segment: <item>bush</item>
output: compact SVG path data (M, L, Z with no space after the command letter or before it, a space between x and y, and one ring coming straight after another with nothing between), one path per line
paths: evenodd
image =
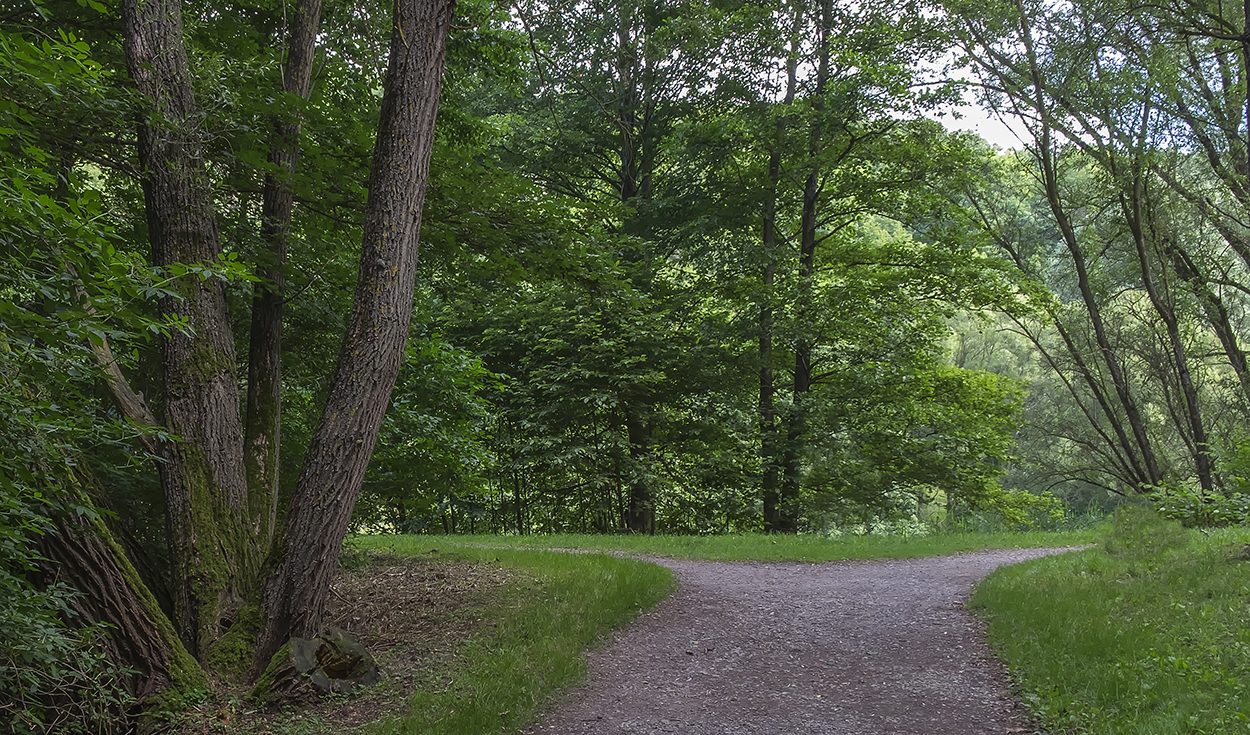
M1063 502L1048 491L1037 494L1020 490L1001 490L991 494L983 503L983 507L1001 515L1004 522L1012 530L1055 530L1063 526L1068 514L1067 508Z
M132 702L119 681L126 672L117 670L106 657L99 639L107 633L102 625L75 628L72 601L77 592L57 582L42 589L31 581L41 575L36 543L41 536L54 532L47 516L67 510L31 488L30 484L9 479L26 475L28 480L50 479L34 477L27 468L11 463L6 465L0 455L0 469L19 470L0 476L0 632L0 735L32 735L86 733L109 733Z
M1237 492L1225 495L1215 494L1206 494L1178 487L1159 487L1149 493L1148 497L1161 517L1178 521L1187 528L1210 528L1236 526L1250 525L1250 494Z

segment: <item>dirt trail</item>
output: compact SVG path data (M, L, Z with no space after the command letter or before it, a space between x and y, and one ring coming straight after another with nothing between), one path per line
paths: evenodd
M998 566L1063 551L1059 549L992 550L924 559L814 564L788 563L736 563L654 559L675 571L681 587L675 595L619 633L607 647L590 655L588 683L570 693L550 716L524 730L535 735L610 735L668 733L732 735L1000 735L1035 732L1008 690L1004 667L986 648L979 623L961 607L974 583Z

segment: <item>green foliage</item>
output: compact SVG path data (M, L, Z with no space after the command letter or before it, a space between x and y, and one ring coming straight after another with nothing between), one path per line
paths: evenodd
M991 507L1005 498L995 482L1012 451L1022 389L1013 381L990 373L969 371L944 365L849 361L850 365L828 400L827 408L814 419L830 438L815 444L809 483L817 495L814 504L850 510L848 503L886 510L893 501L910 494L913 509L917 498L937 491L966 505Z
M1048 491L1036 495L1026 491L1000 491L995 493L984 502L985 507L999 514L1009 526L1022 530L1052 530L1056 527L1063 524L1069 513L1064 503Z
M109 634L105 626L75 629L66 628L66 620L73 617L70 606L75 592L61 585L53 585L42 591L35 591L0 567L0 594L6 599L0 606L0 629L5 630L0 645L0 734L13 735L98 734L112 732L133 702L122 686L123 671L119 671L107 658L98 639Z
M137 343L178 326L145 316L146 303L167 293L164 278L119 249L109 210L90 170L65 168L47 142L44 115L72 107L74 114L107 113L122 104L106 94L108 73L92 59L88 45L69 33L45 34L39 42L0 26L0 131L0 166L6 173L0 181L0 630L0 721L13 733L109 732L132 703L120 684L126 675L107 660L100 638L108 633L100 626L86 626L72 613L75 591L51 580L37 545L55 542L54 516L99 519L99 512L75 488L73 477L87 447L103 452L129 448L140 430L96 409L94 391L99 371L91 345ZM132 365L133 355L124 350L114 354L122 364Z
M372 528L384 526L402 533L420 532L436 524L448 522L458 514L476 523L486 511L486 503L480 494L484 476L493 460L487 444L488 404L481 392L499 388L497 377L485 369L480 360L448 344L438 335L410 339L407 357L393 395L353 522L357 527Z
M999 569L979 586L971 602L989 621L989 638L1009 665L1026 704L1049 732L1097 735L1160 735L1244 733L1250 731L1250 668L1247 664L1250 643L1244 623L1244 599L1250 591L1250 567L1235 556L1248 539L1244 531L1228 529L1194 540L1174 522L1161 520L1147 508L1135 507L1118 515L1105 551L1097 548Z
M1212 528L1230 526L1245 526L1250 524L1250 494L1243 493L1217 494L1205 494L1197 490L1181 487L1168 487L1152 490L1148 496L1158 513L1164 517L1178 521L1187 528Z
M1200 489L1175 483L1149 488L1147 496L1161 516L1178 521L1187 528L1212 528L1250 525L1250 443L1242 439L1233 443L1232 448L1219 453L1218 457L1227 485L1223 492L1204 493Z

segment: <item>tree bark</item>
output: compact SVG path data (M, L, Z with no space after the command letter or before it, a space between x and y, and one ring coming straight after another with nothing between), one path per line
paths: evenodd
M48 576L80 592L70 601L79 624L107 623L110 627L103 641L106 654L115 666L130 671L121 679L125 691L142 703L171 689L192 689L206 686L205 675L185 648L151 593L144 585L138 573L101 519L65 514L53 517L54 531L41 538L40 549ZM67 479L77 485L69 490L89 504L87 497L99 495L99 489L81 487L95 482L94 477L81 470Z
M370 176L359 278L352 313L330 393L293 494L283 557L264 592L266 624L257 649L256 674L291 636L310 638L319 633L330 580L404 354L412 313L421 213L426 189L443 64L454 3L450 0L397 0L380 123Z
M177 439L164 446L160 474L166 497L167 521L174 570L176 619L181 637L200 660L223 632L222 622L239 603L239 570L249 567L244 527L247 502L234 342L222 280L191 275L178 279L173 286L179 297L164 297L160 307L165 315L185 321L186 330L174 332L164 340L164 425ZM181 7L178 0L127 0L123 1L124 47L128 69L147 110L138 135L149 236L155 265L192 264L212 265L220 251L210 177L205 165L200 114L195 101L181 27Z
M268 250L259 272L265 283L258 284L253 301L249 351L245 443L248 496L248 525L254 565L262 563L273 545L279 488L281 425L281 352L286 265L295 199L291 180L297 165L301 124L300 114L275 120L274 138L267 161L275 169L265 177L262 206L261 238ZM309 98L317 34L320 24L321 0L303 0L293 9L282 90L305 100ZM259 565L248 573L255 580L260 574Z

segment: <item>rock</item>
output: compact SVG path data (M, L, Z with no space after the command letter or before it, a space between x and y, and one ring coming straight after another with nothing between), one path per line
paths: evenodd
M357 640L341 629L330 627L321 635L312 639L292 638L274 658L252 694L267 701L301 701L328 694L350 694L357 686L367 686L378 683L386 675L371 655Z

